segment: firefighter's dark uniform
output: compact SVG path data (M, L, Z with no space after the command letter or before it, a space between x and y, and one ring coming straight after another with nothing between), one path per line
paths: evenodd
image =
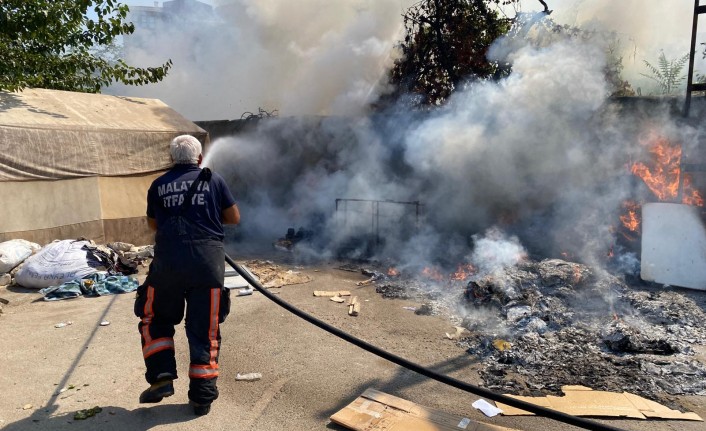
M229 291L223 287L225 264L223 242L224 234L221 219L222 210L234 205L235 201L222 177L213 173L209 181L204 180L205 175L201 176L191 198L186 202L190 186L201 172L197 165L177 165L152 183L147 195L147 216L155 219L157 223L154 257L145 283L139 288L134 311L141 320L138 326L141 336L143 355L147 370L145 376L149 384L177 378L174 342L175 325L180 323L186 311L185 326L190 349L189 384L188 398L197 404L209 404L218 397L216 382L218 374L218 358L221 340L219 325L229 313L230 306Z

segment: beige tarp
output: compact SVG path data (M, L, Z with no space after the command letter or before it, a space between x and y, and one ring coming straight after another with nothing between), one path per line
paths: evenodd
M208 137L205 131L176 112L159 100L134 98L38 89L27 89L18 93L0 92L0 181L77 178L91 176L117 176L141 174L167 169L170 165L168 142L179 134L190 134L198 138L206 146Z
M133 98L37 89L27 89L20 93L0 92L0 199L2 211L0 218L0 241L17 238L25 239L43 244L58 239L85 237L98 242L122 241L142 245L154 241L145 218L147 189L153 180L171 165L168 149L170 140L181 134L189 134L198 138L204 145L208 144L208 133L158 100Z
M50 242L54 239L84 237L100 242L121 241L140 245L152 243L153 238L147 226L145 217L147 189L151 183L161 172L143 175L126 177L93 177L53 181L20 181L0 182L0 200L3 204L0 222L0 241L21 238L42 244ZM125 225L126 230L116 229L119 225Z

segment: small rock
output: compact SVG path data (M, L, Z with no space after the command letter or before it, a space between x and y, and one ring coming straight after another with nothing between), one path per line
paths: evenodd
M101 321L100 324L100 326L106 326L110 325L110 322L108 321Z
M74 414L74 420L84 420L88 418L92 417L101 412L102 410L103 409L98 406L92 407L94 408L80 410Z
M21 408L24 410L28 410L33 408L33 405L31 404L26 404Z

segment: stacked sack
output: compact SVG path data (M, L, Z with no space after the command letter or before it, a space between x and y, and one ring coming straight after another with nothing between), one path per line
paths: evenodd
M14 239L0 243L0 286L4 286L11 285L13 280L11 271L17 267L36 252L41 249L40 245L32 242L20 239Z

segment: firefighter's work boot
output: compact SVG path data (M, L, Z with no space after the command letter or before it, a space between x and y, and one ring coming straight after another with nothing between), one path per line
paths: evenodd
M139 401L141 403L159 403L163 398L171 396L174 394L174 389L172 380L165 380L153 384L147 389L140 394Z
M194 414L198 416L202 416L207 415L210 411L211 404L201 404L192 401L188 402L192 405L194 412Z

